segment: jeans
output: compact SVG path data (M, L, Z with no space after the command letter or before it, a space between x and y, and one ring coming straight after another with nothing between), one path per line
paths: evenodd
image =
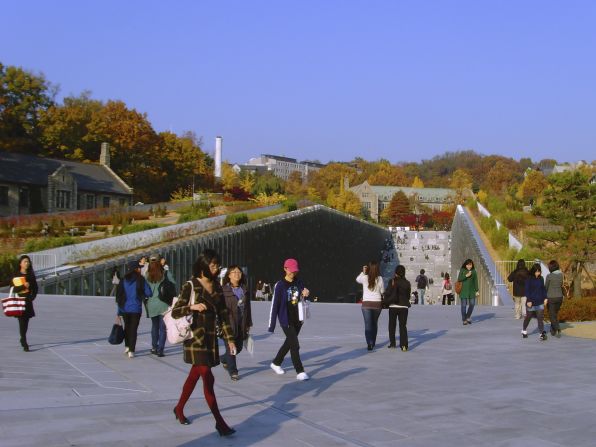
M396 340L395 336L396 330L396 320L400 321L399 322L400 348L404 347L408 349L407 317L408 319L408 308L389 308L389 339L390 345L395 346L396 344Z
M470 298L466 299L464 298L460 298L461 304L461 309L462 321L464 321L470 319L476 302L476 298Z
M538 329L540 333L544 333L544 321L543 323L544 315L544 305L537 306L533 306L527 309L525 318L523 322L523 330L526 331L530 321L534 315L537 319L538 323Z
M424 305L424 303L425 289L417 289L419 301L418 304L423 305Z
M151 318L152 324L151 334L152 340L152 348L156 350L160 353L163 353L165 345L166 337L166 329L162 314Z
M548 310L551 324L551 334L555 331L560 331L560 327L559 323L558 314L562 304L562 298L556 298L554 299L549 299L547 305Z
M141 316L141 313L123 313L122 315L124 322L125 344L126 347L129 348L130 352L135 352L137 337L138 328Z
M227 364L227 370L230 375L239 373L238 372L237 364L236 360L236 356L238 354L242 351L244 339L242 334L240 328L238 328L238 335L234 341L236 348L236 354L231 356L229 345L228 343L224 341L225 353L221 357L221 362Z
M362 307L362 312L364 320L365 328L365 336L367 345L375 346L378 328L378 319L381 313L381 309L367 308Z
M299 323L295 326L291 325L287 327L281 326L286 338L273 361L274 365L280 366L289 350L290 351L292 362L297 374L305 371L301 361L299 353L300 345L299 347L298 336L303 323Z

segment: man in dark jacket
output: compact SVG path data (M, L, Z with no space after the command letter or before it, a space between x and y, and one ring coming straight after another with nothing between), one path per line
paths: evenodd
M526 308L525 285L526 281L529 277L529 272L523 259L519 259L515 270L509 274L508 281L513 283L513 296L515 304L515 319L521 319L526 313Z

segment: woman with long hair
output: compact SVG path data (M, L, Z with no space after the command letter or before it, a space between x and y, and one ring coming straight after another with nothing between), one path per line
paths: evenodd
M219 364L218 340L216 330L216 318L219 318L225 341L229 346L229 350L232 355L236 355L236 349L233 333L229 325L228 311L225 305L222 288L217 280L220 269L220 258L214 250L205 249L193 266L193 277L183 286L181 294L172 311L172 318L182 318L192 316L192 322L191 327L193 335L189 340L184 341L183 349L185 362L192 365L187 378L183 386L179 400L173 411L176 418L181 424L187 425L191 422L184 416L184 407L191 395L199 378L203 378L203 388L205 399L216 421L216 429L221 436L228 436L236 432L225 423L219 411L214 391L214 378L211 369ZM191 296L194 292L194 298L191 305Z
M251 300L246 285L245 276L239 265L232 265L228 267L223 279L223 291L225 303L228 310L229 321L234 337L236 349L236 355L232 355L228 344L225 344L226 351L222 358L222 364L228 371L232 380L237 381L239 377L236 359L237 354L241 352L245 340L248 336L250 328L252 327L251 308Z
M524 259L518 259L516 267L508 276L508 281L512 283L513 285L514 313L515 319L520 319L526 315L525 304L526 306L525 288L525 284L530 275Z
M130 261L127 265L127 272L122 281L118 284L118 288L116 294L116 300L118 307L118 315L122 316L124 322L125 344L125 349L124 353L130 358L134 358L136 346L138 328L142 312L142 304L146 297L151 296L151 290L141 274L141 267L138 261Z
M562 288L563 284L563 274L560 270L559 263L555 260L551 260L548 265L549 273L546 277L545 284L547 300L547 307L551 324L550 329L550 334L560 339L561 331L559 323L558 314L563 302L563 292Z
M14 275L11 284L13 288L13 292L19 296L26 298L25 306L25 310L22 316L18 317L20 337L20 343L24 352L29 352L29 346L27 340L27 335L29 320L35 316L33 304L38 292L38 288L31 260L27 255L22 255L18 261L18 270Z
M367 265L363 266L363 269L356 279L356 282L363 285L362 311L365 327L365 337L368 351L372 351L375 346L378 327L377 323L382 309L382 295L384 291L384 283L380 274L379 263L373 260Z
M152 344L151 353L160 357L164 357L164 352L166 337L166 329L163 318L163 313L168 310L168 305L159 298L159 289L161 284L165 277L165 273L162 264L157 256L151 256L146 275L147 284L151 290L150 297L146 300L145 305L148 318L151 318L152 327L151 332L151 340Z
M407 321L410 304L411 284L405 277L406 271L404 265L397 265L394 276L390 282L386 292L384 301L389 310L389 343L388 348L397 348L395 335L396 331L396 321L399 320L400 348L404 352L408 350L408 344Z
M539 337L541 341L547 340L547 336L544 330L544 306L548 304L547 293L545 286L543 277L541 275L541 268L540 264L536 263L530 268L530 275L525 285L526 307L527 307L526 316L523 322L522 335L523 339L528 337L527 328L532 317L536 317L538 324L538 329L540 333Z
M453 286L451 282L449 273L445 273L444 278L442 282L442 288L441 292L442 298L442 305L451 305L454 299L453 290Z
M463 325L467 325L472 324L471 316L476 302L476 298L479 294L478 280L476 271L474 267L474 262L470 259L466 259L462 265L458 275L458 281L462 283L462 287L459 295L461 303L461 313Z

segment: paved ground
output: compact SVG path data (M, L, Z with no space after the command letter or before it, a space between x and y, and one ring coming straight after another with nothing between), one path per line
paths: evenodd
M287 374L277 377L269 368L270 359L282 341L279 330L272 336L266 334L267 303L254 303L256 350L253 358L244 352L239 355L241 381L231 382L221 367L216 368L216 393L225 419L239 431L231 438L219 439L199 388L185 409L193 424L181 427L171 414L188 369L177 347L170 347L162 360L149 355L149 320L143 319L137 358L130 360L123 355L121 346L111 346L105 341L112 323L113 301L107 298L40 297L36 302L37 317L30 322L31 353L23 353L18 345L17 321L0 317L0 446L26 446L442 446L596 446L596 346L593 340L570 337L539 342L535 332L526 340L520 339L520 322L513 319L511 308L477 308L473 326L461 326L457 308L437 306L413 307L410 314L410 352L386 350L386 311L381 318L378 350L368 354L365 348L362 318L358 304L316 304L301 336L302 358L313 380L297 383L288 358L284 364Z

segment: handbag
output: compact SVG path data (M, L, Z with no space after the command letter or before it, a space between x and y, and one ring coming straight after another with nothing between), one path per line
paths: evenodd
M113 345L117 345L122 343L125 337L125 335L120 316L116 316L116 322L113 324L111 332L108 338L108 342Z
M166 327L167 339L170 344L179 344L193 337L193 335L191 327L193 319L192 312L190 315L177 319L171 315L173 309L180 298L180 296L173 298L172 304L163 314L163 320ZM188 281L191 285L190 307L195 304L195 293L192 281Z
M25 313L26 305L26 298L18 296L14 294L14 287L11 287L9 293L9 297L1 299L3 311L5 316L10 317L21 317Z
M456 281L455 285L454 286L454 291L459 295L461 292L463 286L463 282L461 281Z
M243 343L245 349L252 357L254 353L254 338L249 334Z
M303 298L298 302L298 313L299 321L303 321L310 318L311 315L310 310L310 302Z

